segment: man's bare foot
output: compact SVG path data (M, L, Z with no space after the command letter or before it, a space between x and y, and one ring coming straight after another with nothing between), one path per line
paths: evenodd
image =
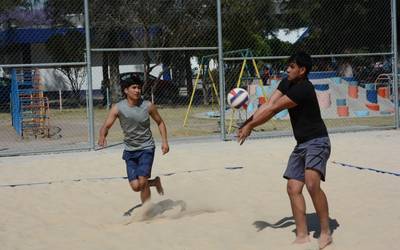
M155 186L157 191L160 195L164 195L164 191L161 183L160 177L157 176L154 180L155 182Z
M327 246L331 244L333 240L331 235L329 234L322 234L322 232L318 241L319 247L320 250L325 248Z
M308 235L307 236L299 237L300 236L296 237L296 239L291 243L294 244L300 244L309 243L310 241L310 239Z

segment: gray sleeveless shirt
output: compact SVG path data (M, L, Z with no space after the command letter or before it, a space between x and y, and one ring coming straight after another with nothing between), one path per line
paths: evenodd
M154 141L150 127L150 122L149 111L150 101L140 100L137 106L130 107L126 99L124 99L117 103L119 121L124 134L124 142L125 150L130 151L134 151L152 148L156 147Z

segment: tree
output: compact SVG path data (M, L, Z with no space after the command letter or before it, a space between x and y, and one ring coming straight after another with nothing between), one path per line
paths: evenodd
M170 10L174 9L174 5L169 1L156 1L138 0L134 1L130 0L122 0L120 4L112 13L116 12L116 15L109 15L109 22L104 26L116 25L121 33L126 32L125 40L118 41L126 46L124 47L134 47L145 48L141 53L143 60L144 82L143 91L145 95L150 95L153 86L150 86L149 76L154 67L161 64L162 53L158 51L150 52L145 49L149 48L170 46L167 43L167 35L171 29L171 27L167 27L167 23L172 19L169 19ZM153 60L154 65L150 66ZM109 11L107 8L105 11Z
M358 0L326 1L309 0L305 1L287 1L282 4L285 11L284 20L287 27L311 27L311 36L304 42L303 47L312 53L320 54L343 53L368 52L385 52L390 51L391 41L391 12L390 1Z
M191 1L184 1L178 2L165 11L163 15L162 26L162 33L166 46L171 47L209 47L217 46L216 1L211 0L193 0ZM188 94L193 91L192 78L193 78L190 59L194 56L200 57L208 53L203 51L187 51L161 52L161 60L163 64L170 65L175 84L183 87L186 82ZM208 103L208 95L204 95L204 103ZM203 86L208 87L205 83Z
M8 30L13 30L19 28L26 28L39 27L47 25L51 22L44 11L40 9L34 8L36 1L20 0L12 1L6 0L2 2L0 8L0 23L2 24L2 28ZM22 60L22 63L27 64L32 63L31 56L31 48L29 43L17 43L13 41L9 41L3 48L0 53L3 54L9 55L10 57L14 57L13 61L18 61Z
M44 25L48 25L50 22L50 20L46 14L42 9L35 8L35 5L39 3L39 0L3 0L0 6L0 23L8 25L2 28L10 28L31 27Z
M0 5L0 13L2 13L6 11L12 10L19 6L27 7L27 1L25 0L2 0L1 4Z
M55 62L79 62L84 60L84 56L85 40L84 34L76 30L71 30L63 35L61 34L57 34L53 36L48 40L47 45L47 49ZM68 80L68 84L72 91L74 99L75 99L77 104L80 105L80 92L84 82L85 82L86 70L82 67L70 67L66 66L57 68L57 71L63 74Z
M47 0L45 4L45 10L47 14L52 21L52 25L56 27L74 27L74 24L70 21L70 16L73 15L83 16L84 8L84 4L83 0Z
M198 0L194 1L155 1L139 0L135 1L129 0L113 1L112 3L102 0L97 0L92 3L93 13L92 17L94 29L96 36L96 44L101 47L111 48L116 47L137 47L145 49L155 47L169 47L194 46L198 37L203 37L202 41L208 41L208 39L204 39L207 29L203 29L213 22L208 15L213 1ZM190 65L190 57L188 52L166 52L156 51L150 52L146 50L142 51L145 80L144 92L147 93L152 89L147 79L154 67L162 63L170 67L176 72L178 71L177 65L181 65L179 71L186 72L186 79L190 78L191 83L191 70L187 70L188 67L183 65ZM176 77L184 74L174 74L174 78L179 82L183 82L184 78ZM111 76L111 86L116 86L118 78L113 80ZM182 65L182 57L186 63ZM201 28L200 32L195 28ZM113 33L113 36L106 35ZM195 11L200 9L204 9L201 11Z
M124 6L122 0L109 1L105 0L93 0L90 5L90 21L92 29L92 47L103 48L113 48L124 47L120 38L120 33L123 31L121 23L119 20L124 17L121 16L121 10ZM102 52L103 62L103 74L102 89L110 88L111 98L111 102L114 103L121 99L121 94L119 84L119 52Z
M277 27L277 21L273 3L270 1L261 1L245 0L241 1L233 0L225 0L223 3L223 10L222 14L223 20L223 26L224 46L225 50L251 49L255 55L266 55L271 54L272 49L268 44L266 37Z

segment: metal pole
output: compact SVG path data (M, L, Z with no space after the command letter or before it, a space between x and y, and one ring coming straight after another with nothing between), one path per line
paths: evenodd
M109 94L109 89L110 88L106 87L106 99L107 105L106 103L107 107L107 110L109 110L110 106L110 94L109 96L110 92Z
M336 57L334 58L341 57L354 57L373 56L377 56L392 55L392 52L383 52L379 53L364 53L344 54L336 54L316 55L311 55L312 58L327 58ZM224 61L242 61L246 59L247 60L272 60L283 59L287 59L290 57L288 56L255 56L257 57L251 56L245 56L243 57L226 57L225 56ZM226 51L224 54L228 54Z
M392 53L393 53L392 57L392 61L393 83L394 94L395 114L395 125L398 130L399 128L399 103L398 82L398 70L397 65L398 61L397 36L397 28L396 7L396 0L392 0L391 8L392 18Z
M215 47L160 47L156 48L94 48L90 51L95 52L122 52L120 51L129 52L133 52L152 51L185 51L190 50L188 51L197 50L216 50L219 48Z
M94 130L94 123L93 106L92 83L91 59L91 54L90 35L89 12L89 5L88 0L84 0L84 6L85 26L86 48L86 52L87 72L88 94L88 104L87 102L88 110L88 118L89 126L88 130L89 134L89 144L91 148L91 149L95 149Z
M220 104L220 120L221 136L221 140L226 140L225 119L225 89L224 68L223 51L222 30L222 23L221 4L221 0L217 0L217 12L218 34L218 56L219 68L219 72Z
M86 62L72 62L68 63L44 63L26 64L0 64L0 67L3 68L18 68L27 67L48 68L52 68L60 66L85 66L87 65Z
M62 99L62 90L59 90L59 111L62 111L62 104L63 106Z

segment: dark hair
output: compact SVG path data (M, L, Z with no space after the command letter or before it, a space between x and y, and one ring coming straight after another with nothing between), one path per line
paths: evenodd
M143 82L139 77L135 75L132 75L123 79L120 79L120 83L121 91L123 97L126 97L126 95L124 91L125 89L130 87L132 85L139 85L139 87L141 87L143 86Z
M306 71L306 77L312 68L312 60L310 55L302 51L299 51L291 56L288 61L289 65L290 63L294 63L296 64L300 67L305 67Z

